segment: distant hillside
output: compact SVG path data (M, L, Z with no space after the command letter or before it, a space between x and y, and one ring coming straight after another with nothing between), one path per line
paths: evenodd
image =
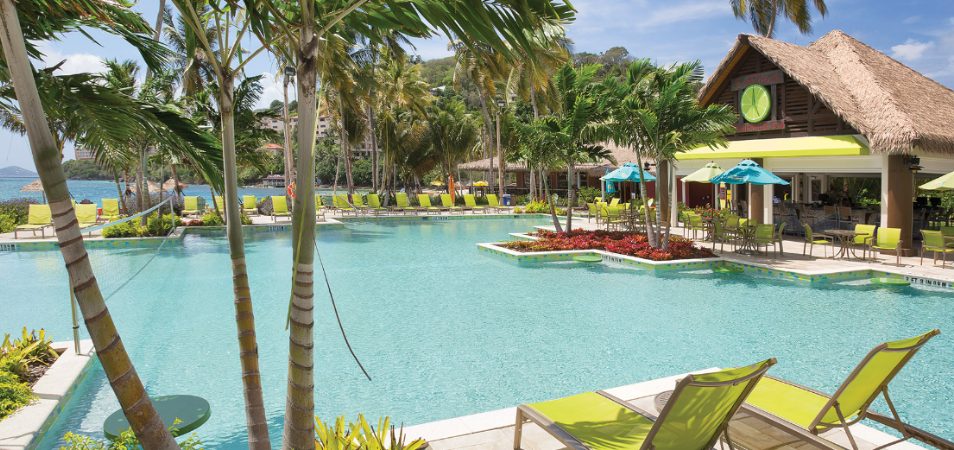
M9 167L0 168L0 178L36 178L38 175L34 172L22 168L17 166L7 166Z

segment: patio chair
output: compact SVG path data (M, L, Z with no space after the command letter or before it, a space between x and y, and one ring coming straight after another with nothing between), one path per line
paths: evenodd
M104 222L108 222L120 219L120 213L119 200L112 198L102 198L102 212L100 216L100 220Z
M242 212L248 215L258 215L257 198L253 195L244 195L242 202Z
M421 210L430 214L440 214L440 208L432 206L429 195L427 194L418 194L417 196L420 207Z
M617 230L624 222L621 217L622 207L619 205L610 205L606 208L607 210L607 214L605 223L607 227L607 230Z
M457 212L463 214L463 209L455 205L454 201L449 193L440 194L441 204L442 202L442 208L451 212L452 213Z
M347 194L339 194L333 196L333 204L335 208L340 211L344 215L350 213L357 215L357 211L351 204L348 199Z
M875 251L894 251L896 258L896 265L900 266L900 258L902 250L901 229L897 228L882 227L877 230L876 240L870 241L869 247L875 260L878 260Z
M90 227L95 225L98 223L97 218L97 205L90 203L92 204L78 204L74 205L74 209L79 226L81 229Z
M729 421L767 370L776 362L774 358L748 366L701 374L690 374L678 381L672 395L657 417L630 404L604 391L588 392L559 399L517 406L513 449L521 449L523 423L528 420L534 422L567 447L573 449L709 449L724 435L728 442L727 430Z
M351 201L351 205L352 204L355 210L356 214L360 212L363 213L367 213L368 209L363 200L363 196L360 193L350 194Z
M877 227L876 225L856 224L854 230L857 234L852 240L851 245L862 250L862 259L866 259L866 254L869 245L874 238Z
M378 215L383 212L387 211L381 204L380 197L375 193L368 193L367 196L367 209L374 214Z
M488 210L488 208L484 206L480 206L476 204L476 200L474 194L464 194L465 209L472 211L475 215L479 211L482 213L486 213Z
M779 256L783 256L784 254L783 244L784 230L788 222L783 221L779 225L776 231L775 236L775 244L773 244L777 246L777 252Z
M701 215L692 213L689 213L689 226L688 231L691 232L693 239L696 239L698 232L702 232L704 236L706 229L705 224Z
M805 255L808 250L808 256L812 256L813 249L814 245L819 245L823 246L823 253L827 258L827 247L831 247L834 249L833 245L834 245L832 237L822 234L814 233L811 227L808 223L803 223L805 238L805 242L803 246L803 255Z
M223 214L225 213L225 203L222 196L213 196L213 201L215 205L214 207L208 208L211 211L215 211L215 207L217 207L219 212Z
M740 217L734 214L730 214L726 216L725 228L726 232L738 238L739 233L740 221Z
M924 344L941 332L937 328L917 337L880 344L870 351L854 369L831 397L815 390L784 380L766 376L758 384L749 396L745 409L785 428L798 431L805 430L816 435L832 429L843 429L853 449L858 448L849 426L866 419L870 419L899 431L902 435L900 439L881 448L912 438L946 449L954 448L954 444L903 422L888 394L888 384ZM886 417L870 410L871 404L882 394L893 417Z
M949 253L954 253L954 248L946 247L944 237L941 231L921 230L923 238L920 250L920 264L923 265L924 252L933 252L933 263L936 264L937 256L940 252L942 256L942 269L946 264L946 255Z
M766 253L768 253L768 248L771 247L773 251L773 255L776 251L775 242L775 227L771 224L760 224L755 226L755 231L752 243L753 242L757 252L762 247L766 247Z
M198 196L183 196L183 205L182 216L196 216L200 214L200 210L198 204Z
M53 225L52 220L52 213L49 205L45 204L30 204L28 207L28 220L26 224L18 225L14 230L14 238L18 239L18 232L23 231L31 231L34 237L37 230L41 231L41 237L45 238L45 228Z
M418 209L412 206L411 206L406 193L402 192L397 192L395 195L396 205L391 209L394 211L399 211L403 213L401 214L406 214L408 211L416 213Z
M278 217L291 217L287 204L287 200L285 196L271 196L272 204L272 210L271 217L273 218L273 222L276 222Z
M488 194L486 195L488 202L488 207L493 209L498 213L502 211L505 212L509 209L508 208L500 204L499 200L495 194Z
M712 246L713 252L717 243L720 244L720 251L724 251L724 247L725 243L729 243L735 246L735 238L726 231L724 224L721 220L713 220L713 232L711 236Z
M588 221L593 218L596 217L598 218L598 214L597 205L596 203L588 203L590 202L586 203L587 207L587 219Z
M315 204L315 210L316 218L325 221L325 211L322 198L320 194L314 194Z
M619 204L620 200L618 197L613 197L615 198L612 198L609 204L609 206L615 206Z

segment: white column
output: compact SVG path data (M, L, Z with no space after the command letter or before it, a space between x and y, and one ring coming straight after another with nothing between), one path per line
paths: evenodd
M793 204L801 202L800 198L801 192L801 181L802 177L800 173L795 173L792 178L791 200Z
M812 189L813 191L813 181L812 183L814 177L810 175L806 175L806 184L805 195L806 203L810 203L814 201L813 194Z
M881 160L881 186L880 219L880 226L887 226L888 222L888 215L889 201L888 196L889 182L889 178L888 174L889 170L889 163L888 159L889 155L883 152Z
M674 165L670 164L669 170L670 202L670 224L674 226L678 223L678 189Z
M821 175L820 178L820 182L821 186L820 189L820 193L827 193L829 189L829 176L827 175Z
M763 216L765 224L773 224L774 203L773 201L774 191L774 184L763 185ZM758 187L753 186L753 190Z

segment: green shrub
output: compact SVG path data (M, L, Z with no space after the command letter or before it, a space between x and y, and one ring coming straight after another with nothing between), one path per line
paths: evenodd
M577 200L577 204L584 204L587 202L593 202L595 197L600 197L602 194L601 190L596 188L590 187L581 187L578 191Z
M60 447L60 450L137 450L141 448L138 440L131 429L121 433L117 439L112 441L106 440L98 440L88 436L67 432L63 439L68 444ZM203 450L202 442L193 434L183 441L178 443L182 450ZM175 423L169 430L173 430L177 427Z
M11 414L20 408L28 404L33 400L34 396L28 384L20 380L18 376L12 373L0 370L0 420Z
M241 214L241 221L242 225L249 225L253 224L251 219L248 215L243 212Z
M0 346L0 371L8 372L23 378L27 377L29 367L35 365L50 365L60 356L52 347L52 340L47 338L43 329L27 332L27 328L23 327L20 339L11 340L11 334L6 334Z
M422 448L426 443L421 439L416 439L408 443L402 429L398 430L390 424L390 419L386 417L378 420L376 428L370 425L362 414L358 414L358 422L346 424L344 417L338 417L333 426L329 426L316 417L316 447L325 450L351 450L355 449L368 450L416 450Z
M119 238L138 237L141 235L140 228L136 223L138 220L134 219L129 221L107 227L103 229L103 238Z
M9 232L14 230L18 224L16 216L12 214L5 212L0 212L0 233L4 233Z
M207 212L201 217L201 221L203 226L224 226L224 221L219 215L214 212Z
M4 215L8 215L13 217L15 224L26 224L28 217L28 212L29 204L34 204L39 203L32 199L24 198L17 198L0 201L0 216Z
M180 223L179 217L174 214L166 214L160 217L157 213L153 213L147 220L144 236L165 236Z

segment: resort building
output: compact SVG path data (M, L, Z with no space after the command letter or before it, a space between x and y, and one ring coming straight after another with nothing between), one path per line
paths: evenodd
M744 198L748 216L769 223L777 219L776 204L853 206L841 195L847 192L847 180L833 186L832 179L868 178L880 185L880 208L856 220L902 229L902 241L911 243L912 233L929 212L925 201L914 202L916 178L937 176L954 170L954 129L950 126L954 117L954 92L837 29L804 47L762 37L742 34L698 95L703 106L716 103L732 105L741 117L726 149L701 148L677 155L676 179L715 161L726 170L744 159L752 159L791 183L787 186L749 186L728 202L736 205ZM711 185L687 186L684 198L681 183L675 183L679 198L698 206L702 195L714 192ZM719 196L727 201L724 188Z
M331 138L336 139L338 135L332 134L332 125L330 116L323 115L318 117L317 132L316 136L320 139L325 138ZM353 154L357 157L362 158L370 158L373 151L373 146L369 133L362 142L352 148ZM284 123L281 117L274 116L264 118L261 123L262 127L273 130L281 134L284 129ZM298 119L296 114L289 118L293 128L297 126Z

